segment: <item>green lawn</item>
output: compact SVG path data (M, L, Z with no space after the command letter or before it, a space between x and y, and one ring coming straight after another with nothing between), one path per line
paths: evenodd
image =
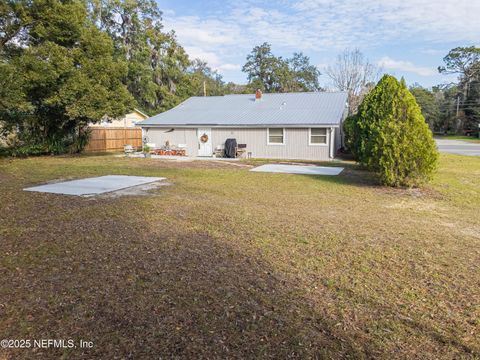
M0 238L2 242L0 300L0 339L68 339L93 341L93 349L0 349L0 358L272 358L478 358L480 354L480 158L442 155L439 172L432 184L422 189L394 189L376 186L371 177L348 162L341 177L322 177L248 172L248 163L184 162L118 158L111 156L47 157L0 161ZM106 175L121 174L167 177L170 185L151 190L149 196L105 196L84 198L21 191L23 187L54 180Z
M447 135L445 136L435 136L436 138L448 140L458 140L476 143L480 143L480 139L478 137L470 136L452 135Z

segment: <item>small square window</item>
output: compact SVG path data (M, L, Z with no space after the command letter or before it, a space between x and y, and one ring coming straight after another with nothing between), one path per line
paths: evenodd
M282 128L269 128L268 131L268 144L284 144L284 129Z
M327 144L327 129L325 128L311 128L310 131L310 144L313 145Z

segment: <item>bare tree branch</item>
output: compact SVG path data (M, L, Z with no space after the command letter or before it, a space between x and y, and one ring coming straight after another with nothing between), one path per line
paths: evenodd
M348 98L350 109L350 113L356 112L358 106L362 97L368 90L378 79L381 72L381 69L364 58L363 54L357 49L351 50L347 49L337 56L335 64L326 68L325 72L333 82L334 87L340 91L346 91L348 94Z

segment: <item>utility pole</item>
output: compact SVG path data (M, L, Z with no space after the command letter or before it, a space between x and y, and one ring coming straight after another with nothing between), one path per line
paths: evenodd
M460 97L461 96L457 95L457 99L456 110L456 117L458 120L459 111L459 107Z
M203 84L203 91L204 97L208 96L206 94L206 82L204 79Z

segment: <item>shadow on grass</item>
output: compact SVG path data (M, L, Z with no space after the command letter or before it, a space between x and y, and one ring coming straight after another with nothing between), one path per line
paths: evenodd
M161 213L148 217L148 209L131 199L81 199L50 195L29 196L22 213L14 206L0 221L0 225L8 224L19 232L1 232L4 255L0 260L0 269L3 281L0 287L0 339L80 339L93 342L92 349L5 349L0 355L6 358L163 358L359 358L388 357L384 347L391 349L393 340L386 346L384 335L368 334L361 320L352 320L350 328L338 325L338 320L328 310L328 302L341 304L338 294L347 293L348 289L332 294L326 288L313 300L309 295L309 285L293 274L280 273L270 261L244 238L237 239L225 234L215 238L199 230L180 227L173 221L167 222ZM472 350L434 329L418 323L405 323L417 333L427 336L441 346L452 346L465 352ZM394 310L385 309L388 305L371 301L368 308L376 319L393 314ZM349 300L368 304L368 299L357 300L353 293ZM185 216L178 212L171 212L166 217ZM337 181L351 181L346 178L331 177Z
M339 184L360 187L380 187L378 180L374 174L366 170L361 169L358 165L348 165L343 168L345 169L337 176L317 176L307 175L319 180Z
M117 155L125 155L123 151L110 151L108 152L84 152L76 154L65 155L66 157L70 156L71 157L83 158L94 157L111 157Z
M249 165L256 166L260 166L266 164L285 164L310 165L318 166L337 167L341 167L350 166L354 167L358 166L352 161L345 161L341 160L327 161L302 160L295 160L273 159L263 159L257 158L255 159L242 159L241 162Z
M312 165L316 166L335 167L342 167L345 169L338 175L333 176L325 175L309 175L295 174L295 176L305 176L314 179L339 184L367 187L375 187L380 186L378 180L374 174L364 169L358 164L353 161L345 160L325 161L291 160L252 159L243 161L248 164L255 166L260 166L266 164Z
M1 325L3 338L44 338L81 339L93 342L92 349L26 349L4 350L3 354L17 358L47 358L65 356L72 358L96 357L103 358L318 358L368 355L368 344L359 350L357 345L335 327L335 321L318 313L292 278L273 269L261 256L230 239L221 240L193 232L166 228L158 233L148 231L149 225L127 220L120 222L92 217L87 224L79 216L62 224L61 230L55 230L50 225L7 239L6 247L16 249L6 260L16 264L16 270L5 271L0 292L3 304ZM79 212L91 205L92 201L80 200L75 206Z

